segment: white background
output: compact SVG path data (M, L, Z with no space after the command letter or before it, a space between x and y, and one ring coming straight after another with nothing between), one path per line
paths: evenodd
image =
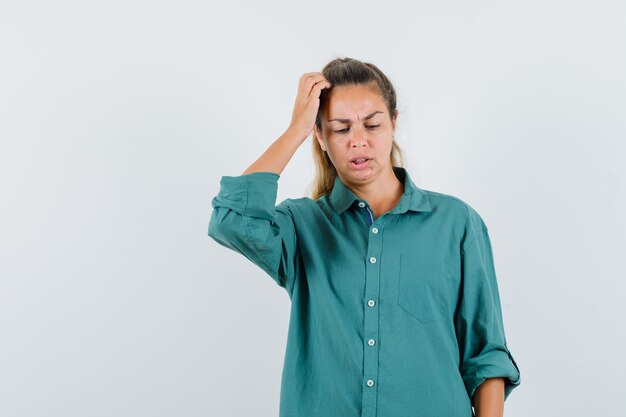
M492 239L508 344L521 370L522 383L505 402L506 416L616 416L623 412L626 341L624 299L626 275L626 165L626 9L622 1L605 1L281 2L127 1L4 2L0 8L0 415L8 417L163 416L276 416L290 305L287 293L245 258L222 247L207 236L211 198L217 193L221 175L239 175L288 127L300 75L319 70L331 59L347 56L374 63L390 77L398 92L399 125L396 137L408 156L408 170L419 187L462 197L484 217ZM279 199L304 196L314 174L309 140L280 176Z

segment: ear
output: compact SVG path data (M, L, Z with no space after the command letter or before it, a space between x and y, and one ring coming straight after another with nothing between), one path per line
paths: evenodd
M320 146L323 151L326 151L325 147L324 142L319 131L318 130L316 125L314 125L314 134Z

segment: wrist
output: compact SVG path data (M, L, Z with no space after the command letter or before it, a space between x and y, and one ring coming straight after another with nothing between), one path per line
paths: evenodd
M307 131L293 126L289 126L286 130L281 137L287 140L295 142L299 144L303 143L307 139L311 133L311 129Z

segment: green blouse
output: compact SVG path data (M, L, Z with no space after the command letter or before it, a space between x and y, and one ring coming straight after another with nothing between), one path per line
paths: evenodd
M243 255L266 272L290 296L291 308L280 393L280 417L468 417L474 415L470 400L479 385L488 377L505 377L505 399L520 382L520 371L507 346L491 245L487 227L479 214L460 198L416 187L405 168L393 167L394 173L404 185L404 193L396 207L375 219L367 201L359 198L336 176L332 191L316 200L307 197L286 199L276 206L279 175L270 171L221 177L219 193L213 198L208 235L221 245Z

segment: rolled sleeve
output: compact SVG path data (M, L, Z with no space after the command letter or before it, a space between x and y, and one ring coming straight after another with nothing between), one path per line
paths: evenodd
M455 327L461 355L460 370L469 396L472 401L475 391L486 378L505 377L505 400L509 395L521 382L519 368L507 346L505 335L499 294L490 239L487 228L480 219L479 225L471 227L462 249L462 294L459 307L455 316Z
M220 181L220 191L211 201L213 209L209 223L208 235L220 244L243 255L266 272L280 286L286 289L291 296L296 271L297 259L297 239L289 198L276 206L279 175L271 172L256 172L238 176L223 176Z

